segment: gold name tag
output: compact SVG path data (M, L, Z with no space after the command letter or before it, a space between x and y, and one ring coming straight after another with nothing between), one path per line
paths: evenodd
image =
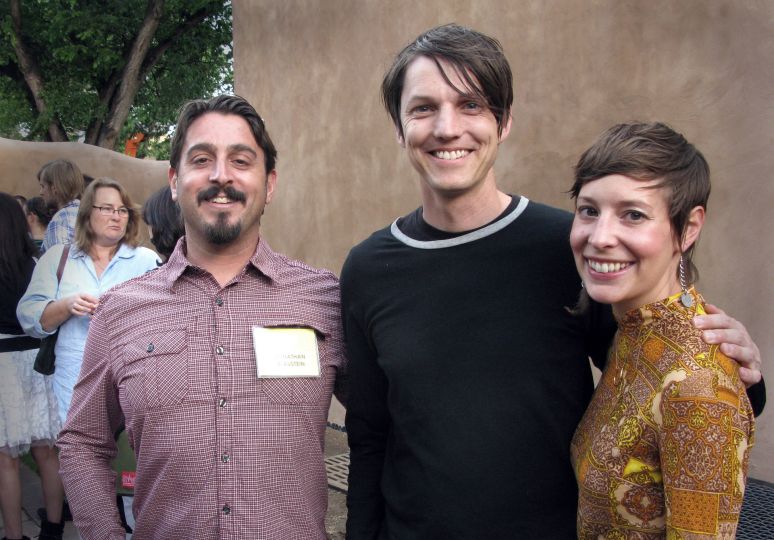
M320 377L320 368L318 346L315 331L309 328L270 328L254 326L252 330L258 378Z

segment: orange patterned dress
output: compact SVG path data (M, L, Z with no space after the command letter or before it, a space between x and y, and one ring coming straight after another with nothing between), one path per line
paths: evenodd
M629 312L622 319L605 371L572 441L571 454L579 488L577 530L579 539L677 539L734 538L744 493L749 452L753 444L754 423L753 414L735 362L721 353L717 346L704 343L691 321L694 315L704 313L703 299L691 288L694 306L686 309L680 301L680 294Z

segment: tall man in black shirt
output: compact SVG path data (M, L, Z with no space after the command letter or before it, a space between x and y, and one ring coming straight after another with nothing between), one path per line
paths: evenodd
M348 538L418 539L574 538L577 491L569 459L569 441L591 395L593 384L587 357L601 366L616 326L608 310L595 305L584 318L571 315L565 308L575 304L580 286L568 244L572 214L499 191L493 169L499 146L511 129L512 73L498 41L453 24L424 32L398 55L382 82L383 100L394 122L399 141L420 177L422 206L352 249L341 275L343 314L350 365L350 389L346 423L351 451ZM729 354L746 363L748 382L759 380L760 355L742 326L720 313L708 319Z

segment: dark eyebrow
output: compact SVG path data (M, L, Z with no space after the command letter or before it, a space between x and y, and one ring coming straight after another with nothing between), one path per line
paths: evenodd
M616 207L641 207L652 211L653 207L649 204L642 200L634 199L627 199L616 202ZM594 198L587 196L578 196L576 200L578 203L583 202L594 204L598 204Z
M241 144L235 144L228 147L229 152L245 152L250 154L255 157L257 153L253 148L247 145Z
M209 143L199 143L192 146L187 150L186 154L186 158L190 158L193 153L200 151L204 151L211 154L215 154L216 152L215 146Z
M203 151L213 155L217 153L215 145L208 143L198 143L189 148L185 155L188 159L193 154L199 151ZM257 156L257 152L250 146L243 144L233 144L228 147L228 151L231 153L236 152L245 152L250 154L253 156Z

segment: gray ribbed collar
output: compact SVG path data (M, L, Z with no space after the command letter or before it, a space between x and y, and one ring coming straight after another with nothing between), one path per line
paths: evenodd
M393 222L390 229L393 236L401 242L411 247L422 249L438 249L451 247L475 241L495 233L501 230L510 224L521 215L530 201L522 195L515 209L508 214L484 227L452 238L439 240L424 241L413 239L405 234L398 228L397 219Z

